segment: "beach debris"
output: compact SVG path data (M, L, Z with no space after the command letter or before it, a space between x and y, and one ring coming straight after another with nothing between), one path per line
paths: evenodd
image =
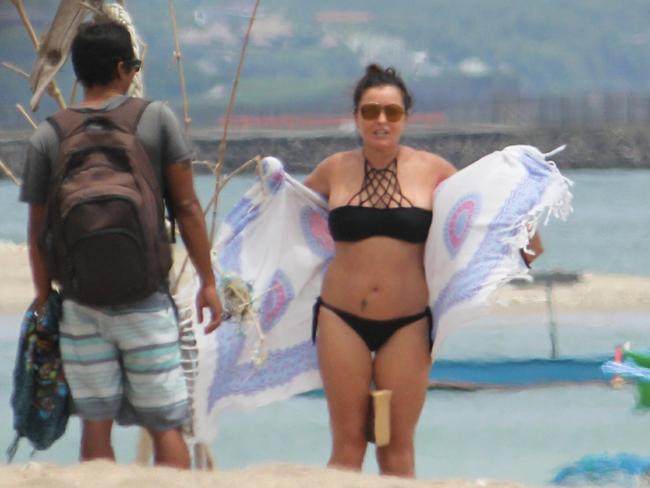
M243 280L239 275L232 273L222 273L220 276L221 287L223 295L223 303L226 313L227 320L231 320L235 322L239 325L239 333L247 336L252 325L259 336L254 348L251 360L258 367L265 363L268 357L268 352L266 346L266 337L261 327L254 304L261 296L254 297L252 284ZM268 290L261 295L265 294L272 290Z
M87 6L76 0L61 0L51 26L42 43L37 42L34 34L30 34L38 53L31 72L30 81L33 95L30 101L31 110L36 111L43 95L48 86L56 87L55 77L65 62L74 37L79 26L83 21L88 11ZM58 101L60 108L65 108L65 104L57 86L58 96L54 96ZM89 4L96 8L101 8L102 0L88 0ZM31 31L26 23L26 28ZM15 5L19 3L14 1Z
M556 485L567 486L601 486L634 487L638 486L640 478L647 476L650 471L650 458L644 458L633 454L622 453L614 455L603 454L597 455L587 455L574 463L560 469L551 482Z
M605 375L613 376L614 380L617 378L624 378L635 382L637 387L637 408L642 409L650 409L650 351L636 352L629 350L629 344L627 343L622 347L616 347L614 359L604 363L601 369Z

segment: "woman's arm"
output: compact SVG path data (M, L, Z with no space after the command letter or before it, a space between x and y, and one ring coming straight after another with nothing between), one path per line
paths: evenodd
M317 166L307 177L304 182L304 185L328 199L330 192L329 170L332 163L332 156L320 162Z
M539 232L535 232L535 234L531 238L528 244L527 249L535 254L529 253L522 249L520 253L527 267L530 267L533 261L539 257L544 251L544 249Z

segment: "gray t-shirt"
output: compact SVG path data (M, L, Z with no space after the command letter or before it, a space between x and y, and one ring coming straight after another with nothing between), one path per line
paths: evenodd
M161 183L164 181L164 170L168 165L190 160L192 156L192 151L189 144L180 128L174 113L163 101L153 101L147 107L143 113L136 129L136 135L143 145ZM42 122L30 138L27 149L20 200L29 203L46 204L52 166L58 157L60 140L50 122ZM71 108L83 112L102 112L116 108L127 100L129 96L124 95L111 98L101 109L83 108Z

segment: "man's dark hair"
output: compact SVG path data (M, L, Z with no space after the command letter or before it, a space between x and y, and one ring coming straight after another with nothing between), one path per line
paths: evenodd
M86 87L98 85L107 85L117 77L117 64L121 61L129 62L135 59L130 33L125 26L116 22L111 22L85 23L81 25L72 43L71 52L73 68L79 82Z
M353 97L354 105L354 112L358 110L360 101L364 93L369 89L374 87L389 86L396 86L401 92L405 110L407 113L411 109L413 102L413 98L401 77L393 67L384 68L377 64L371 64L366 67L366 71L364 75L358 82L355 88Z

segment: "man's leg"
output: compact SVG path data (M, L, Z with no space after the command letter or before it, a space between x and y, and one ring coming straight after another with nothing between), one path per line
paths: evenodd
M116 416L122 402L122 374L118 352L114 344L102 333L103 325L108 318L99 311L76 303L66 299L63 303L63 315L60 324L60 344L64 370L76 411L82 422L82 431L80 453L80 461L86 461L96 459L115 459L111 443L111 435L113 420Z
M82 434L80 456L80 462L89 461L99 459L106 459L115 461L115 455L111 443L111 435L113 420L102 420L98 421L88 420L82 420Z
M134 411L139 425L147 429L153 439L155 463L175 467L190 468L190 456L180 428L188 419L189 412L187 387L181 364L181 353L179 343L179 331L174 310L168 297L157 295L150 299L151 305L148 310L120 315L115 331L119 341L125 375L124 385L127 398Z
M183 469L189 469L191 465L189 452L180 428L155 432L149 431L154 443L154 461L156 465L161 465Z

